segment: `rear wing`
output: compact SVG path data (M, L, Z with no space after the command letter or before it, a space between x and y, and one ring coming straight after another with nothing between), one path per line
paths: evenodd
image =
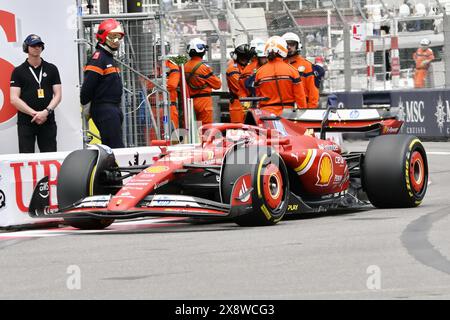
M305 127L313 129L316 131L322 130L324 126L327 132L370 132L374 131L380 134L396 134L400 131L403 121L398 120L394 113L384 108L364 108L362 109L310 109L284 110L282 117L293 122L300 123Z
M300 123L305 126L312 129L321 131L321 137L326 131L343 132L370 132L376 134L398 134L404 122L397 119L397 114L398 110L392 110L390 107L390 96L385 92L366 92L361 95L363 105L376 105L380 107L346 108L338 108L338 97L334 94L329 95L327 100L327 109L308 109L284 110L283 117L294 122Z

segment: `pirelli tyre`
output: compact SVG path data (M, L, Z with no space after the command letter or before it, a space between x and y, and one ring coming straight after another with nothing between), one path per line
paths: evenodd
M248 175L250 184L248 188L251 199L251 208L247 212L234 218L234 221L241 226L265 226L274 225L282 219L287 210L289 199L289 182L287 169L283 160L272 148L264 146L253 146L237 145L227 152L223 162L221 176L221 191L222 201L233 205L233 201L232 197L236 197L238 190L235 191L236 181L242 177Z
M419 206L426 193L428 181L428 166L426 152L421 142L417 137L408 135L387 135L374 138L369 144L363 161L362 170L362 175L363 187L370 201L375 207L382 208L407 208Z
M87 149L85 150L77 150L69 154L65 159L60 169L58 176L57 191L58 207L61 209L72 205L79 200L86 197L101 194L105 191L105 186L100 183L100 177L99 170L104 169L104 167L110 165L105 162L111 162L111 159L107 160L103 157L102 163L98 163L98 159L100 152L104 152L104 150ZM77 218L64 218L65 223L73 227L80 229L103 229L114 223L113 219Z

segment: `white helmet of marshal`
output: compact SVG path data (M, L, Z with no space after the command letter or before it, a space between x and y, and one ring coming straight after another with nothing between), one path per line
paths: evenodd
M429 39L425 38L420 41L420 46L425 47L429 47L431 43L431 41Z
M187 53L189 53L193 50L198 53L203 53L207 51L208 49L208 47L205 41L199 38L194 38L192 39L191 39L187 47Z
M287 44L285 40L282 37L278 36L273 36L268 39L265 46L265 50L264 50L266 55L269 56L270 53L275 53L279 54L282 58L286 58L288 53Z
M250 43L250 50L258 57L263 57L267 56L265 54L264 48L265 50L265 43L267 42L259 38L254 38Z
M302 44L298 35L294 33L290 32L286 32L282 37L286 42L290 41L295 42L297 42L298 46L297 45L297 50L300 51L302 50Z

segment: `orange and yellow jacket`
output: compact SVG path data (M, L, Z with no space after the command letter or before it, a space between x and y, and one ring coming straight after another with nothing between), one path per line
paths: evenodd
M301 84L301 79L298 71L290 65L285 63L281 57L277 57L259 68L256 73L255 83L256 93L257 97L266 97L270 100L261 102L260 101L259 108L266 110L276 115L281 115L284 108L293 108L295 103L298 108L307 108L305 93Z
M308 108L317 108L319 103L319 91L315 84L315 78L313 68L311 63L300 55L297 54L293 56L286 58L285 61L291 65L296 69L297 69L300 74L302 81L307 101Z

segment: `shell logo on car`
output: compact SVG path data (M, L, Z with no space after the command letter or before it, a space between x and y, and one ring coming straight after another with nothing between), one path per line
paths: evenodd
M333 174L333 166L331 156L327 153L323 153L319 161L317 179L318 177L318 180L316 184L318 186L324 186L322 187L328 186L331 180L331 178Z

